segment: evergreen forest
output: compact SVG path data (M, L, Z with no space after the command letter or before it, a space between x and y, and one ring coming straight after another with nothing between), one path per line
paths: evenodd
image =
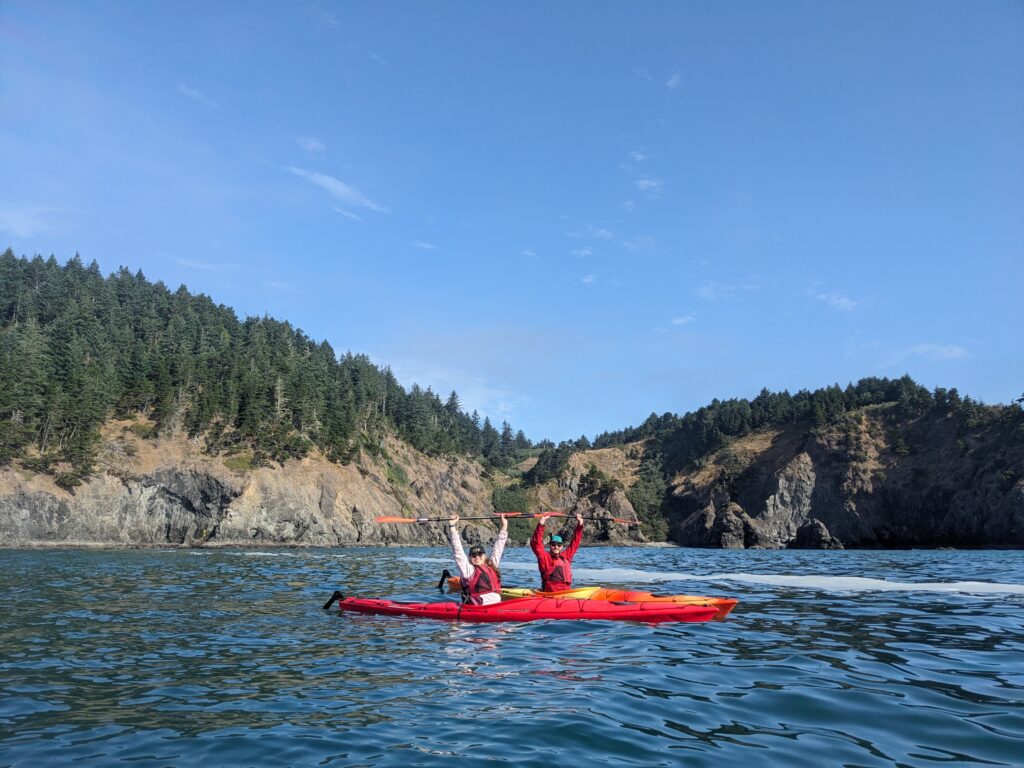
M365 355L338 353L325 341L315 341L289 324L268 317L239 319L233 310L181 287L174 291L124 268L104 278L95 261L86 266L77 255L62 266L52 257L19 258L8 248L0 257L0 466L17 459L32 470L52 472L62 486L72 488L94 469L102 426L107 419L145 416L153 435L182 430L201 440L211 454L250 450L255 464L303 456L315 448L334 462L349 462L361 448L379 452L383 436L391 431L427 455L456 454L476 457L491 467L509 466L531 444L521 430L515 433L506 421L498 430L489 420L463 411L456 391L445 399L414 384L407 392L387 368L376 367Z
M525 489L562 476L574 452L647 441L638 482L626 493L656 539L663 526L666 480L739 437L761 429L798 425L809 430L831 427L863 407L887 406L893 419L910 419L932 411L955 415L965 431L1002 415L1022 422L1021 400L1009 409L990 408L952 389L928 390L909 378L866 378L843 388L837 385L794 394L764 390L754 399L717 400L686 415L652 413L641 425L555 445L546 439L535 445L504 421L499 431L488 419L464 412L454 390L444 401L433 391L414 385L407 392L388 369L376 366L364 355L337 352L325 341L314 341L290 324L267 317L239 319L233 310L180 287L175 291L124 268L104 278L95 262L86 266L77 255L62 266L53 258L19 258L9 249L0 256L0 467L16 460L29 470L53 473L59 485L71 489L95 469L102 426L109 418L141 418L138 432L149 437L183 431L213 454L248 453L254 466L303 456L315 449L334 462L349 463L361 449L380 455L384 436L392 433L428 455L464 455L517 478L513 465L528 455L538 455L537 463L509 486L494 490L497 510L526 508ZM612 485L597 473L583 484L592 491L609 490Z

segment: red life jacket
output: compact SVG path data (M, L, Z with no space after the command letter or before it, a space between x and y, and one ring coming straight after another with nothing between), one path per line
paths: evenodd
M542 573L542 591L560 591L571 588L572 580L571 564L570 561L561 557L552 557L551 562L551 566L547 571Z
M474 574L467 579L462 579L462 590L465 601L474 604L481 604L480 595L491 592L501 592L500 579L497 572L488 565L482 564L474 567Z

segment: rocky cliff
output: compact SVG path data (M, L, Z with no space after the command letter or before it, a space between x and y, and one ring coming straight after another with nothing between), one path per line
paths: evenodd
M850 413L841 423L815 430L799 426L740 437L671 479L666 501L670 541L687 546L739 548L935 547L1023 547L1024 535L1024 417L992 418L967 430L954 416L930 412L922 417L900 420L889 406L877 406ZM494 486L516 481L486 475L480 464L465 459L428 457L395 438L385 441L380 455L362 454L345 466L314 456L273 467L248 468L245 456L220 457L204 454L197 442L182 438L142 439L134 422L114 422L105 427L99 464L104 469L71 493L58 487L49 475L32 473L17 464L0 469L0 546L107 545L293 545L306 546L443 545L442 525L376 524L376 516L433 517L490 515ZM626 492L637 480L645 448L640 443L576 453L560 476L526 493L529 509L574 511L593 517L637 519ZM587 524L586 543L634 544L645 541L639 529L597 520ZM495 528L489 523L465 522L464 537L470 542L491 540ZM514 521L512 540L524 544L533 521Z
M632 545L647 541L639 527L601 522L600 518L638 519L636 513L624 492L636 479L641 451L630 451L626 446L581 452L571 456L568 467L560 477L539 486L532 495L536 508L542 510L564 510L599 519L587 522L584 541L599 541L614 545ZM592 465L618 483L598 488L586 488L584 477Z
M420 545L443 543L441 525L382 525L373 521L376 516L447 516L454 512L484 514L491 512L490 490L478 464L465 460L426 457L398 440L386 441L382 457L363 455L344 467L314 456L273 467L245 468L245 457L215 457L203 453L196 442L178 438L150 440L136 437L127 421L107 425L98 466L105 469L70 493L57 487L48 476L9 467L0 471L0 545L17 546L73 544L126 545ZM488 533L474 524L467 527L470 541Z
M386 440L381 456L359 455L350 465L337 465L315 455L274 467L248 468L245 456L223 457L206 455L197 442L183 438L141 439L136 422L112 422L105 427L97 473L71 493L58 487L49 475L32 473L16 465L0 469L0 546L50 546L73 545L137 546L179 545L308 546L444 545L443 525L376 524L376 516L432 517L492 515L493 481L485 477L482 465L464 458L428 457L395 438ZM622 494L576 498L569 479L562 492L545 499L545 509L556 508L593 514L628 517L631 510ZM486 522L465 522L462 535L469 542L493 539L494 526ZM590 526L587 541L620 541L616 526ZM524 542L528 531L521 525L518 540Z
M953 416L934 413L910 421L894 418L892 407L877 407L850 414L843 423L817 431L796 428L749 435L706 458L701 467L679 474L671 481L670 539L683 545L728 548L835 547L1024 547L1024 436L1019 418L994 418L984 425L967 431Z

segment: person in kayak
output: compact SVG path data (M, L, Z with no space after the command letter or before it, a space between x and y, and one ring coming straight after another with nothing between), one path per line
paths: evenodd
M499 566L508 536L508 520L502 516L500 529L489 556L481 545L472 545L467 559L458 529L459 516L457 514L449 518L448 527L450 541L454 558L461 577L463 598L465 602L477 605L486 605L501 602Z
M542 591L555 592L571 589L572 583L571 562L581 542L583 533L583 517L576 513L576 526L572 533L569 545L565 546L562 537L556 533L550 537L548 552L543 547L544 527L548 516L540 517L530 542L531 547L537 559L542 582Z

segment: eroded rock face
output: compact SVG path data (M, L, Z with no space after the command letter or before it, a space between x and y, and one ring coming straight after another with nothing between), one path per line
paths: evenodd
M481 516L493 512L489 486L482 481L480 465L467 461L429 458L396 441L388 446L390 459L373 460L365 457L346 467L315 459L290 462L283 467L243 472L229 471L219 459L198 454L184 443L140 459L135 463L148 471L96 475L70 495L43 476L25 476L10 468L0 471L0 546L77 544L140 545L435 545L445 542L442 525L377 524L376 516L424 517ZM468 523L466 536L469 541L493 538L493 526ZM400 460L401 472L393 469Z
M538 510L557 510L567 515L567 519L548 523L551 532L559 531L567 535L575 524L568 519L576 513L597 519L585 521L583 544L629 545L647 542L638 525L625 525L612 522L612 517L622 520L637 521L637 514L623 488L634 479L639 463L640 450L627 451L624 446L574 454L567 469L561 476L542 485L536 490ZM592 463L609 477L624 487L605 488L588 492L583 491L581 479Z
M821 521L812 519L805 523L796 531L796 536L788 543L788 548L795 549L844 549L843 544L832 536L825 525Z
M859 429L834 430L817 433L758 435L729 447L728 461L712 461L675 479L670 490L675 508L670 524L670 540L686 546L719 547L800 548L952 546L1024 547L1024 442L1013 420L999 421L967 440L950 417L934 416L894 425L875 415L864 416Z
M388 441L383 458L363 456L347 466L312 458L246 472L229 470L219 458L205 455L188 442L167 440L163 445L137 441L135 459L118 467L118 474L98 474L71 493L58 489L47 476L23 474L12 468L0 469L0 546L69 545L315 546L382 545L435 546L447 543L443 524L378 524L378 516L446 518L456 513L465 518L493 515L492 486L483 479L481 465L462 458L431 458L398 441ZM596 517L635 519L635 513L621 488L580 496L578 477L567 477L552 487L546 508ZM642 539L636 529L597 520L586 523L585 540L589 543L634 543ZM493 541L496 524L466 520L462 526L463 540L469 544ZM548 525L571 528L571 523L557 518Z

